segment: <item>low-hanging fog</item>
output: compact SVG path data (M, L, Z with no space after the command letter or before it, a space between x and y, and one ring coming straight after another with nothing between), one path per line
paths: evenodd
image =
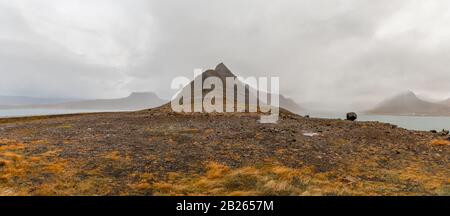
M280 76L282 94L302 103L314 104L331 109L367 109L385 98L407 90L411 90L425 97L439 99L450 97L450 0L285 0L281 1L257 0L191 0L187 1L147 0L124 1L120 0L39 0L0 0L0 95L19 95L39 97L110 98L125 96L134 91L152 91L167 99L174 91L170 89L170 82L176 76L191 76L194 68L212 68L222 61L238 76Z

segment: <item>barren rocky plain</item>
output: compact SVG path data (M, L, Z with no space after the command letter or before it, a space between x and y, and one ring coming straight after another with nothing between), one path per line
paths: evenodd
M135 112L83 114L0 119L0 195L295 195L310 196L323 195L327 196L340 195L450 195L450 142L447 137L438 133L410 131L386 123L307 118L282 110L278 124L262 124L258 122L260 115L256 113L174 113L166 106Z

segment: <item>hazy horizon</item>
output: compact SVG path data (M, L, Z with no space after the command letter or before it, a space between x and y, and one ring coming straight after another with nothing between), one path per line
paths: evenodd
M450 55L450 30L447 25L450 20L450 1L389 0L373 1L365 0L312 0L272 2L256 1L227 1L215 2L204 0L173 2L153 0L138 0L131 2L112 0L96 0L92 1L70 0L14 1L0 0L0 43L2 47L0 51L0 95L11 95L47 98L118 98L127 96L132 92L153 92L163 98L169 98L175 92L170 89L170 83L175 76L191 77L194 68L210 69L222 61L238 76L280 76L281 93L300 103L320 103L329 108L342 110L347 109L362 110L373 106L388 97L410 90L422 97L434 100L450 98L450 75L448 71Z

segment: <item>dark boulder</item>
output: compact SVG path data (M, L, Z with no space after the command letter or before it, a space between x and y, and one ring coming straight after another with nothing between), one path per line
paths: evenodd
M430 130L430 132L436 134L438 132L435 130Z
M357 120L357 114L354 112L349 112L351 113L347 113L346 118L346 119L350 121L354 121Z
M441 136L445 136L449 135L450 131L448 130L443 129L440 133Z

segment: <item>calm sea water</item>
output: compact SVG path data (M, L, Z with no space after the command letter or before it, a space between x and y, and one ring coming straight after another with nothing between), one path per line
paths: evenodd
M375 121L389 123L393 124L406 129L415 130L420 130L424 131L435 130L450 129L450 117L438 117L404 116L397 116L375 115L368 115L358 114L358 121ZM341 119L346 119L346 113L302 113L302 115L309 115L312 117L322 118Z
M412 130L422 130L426 131L433 130L450 129L450 117L423 117L401 116L368 115L358 114L358 121L375 121L389 123L397 125L400 127ZM81 113L104 112L113 112L110 110L78 110L56 109L18 109L16 110L0 110L0 117L17 117L28 116L51 115L66 114ZM322 118L341 119L345 119L345 113L300 113L303 115L310 115L311 117Z
M50 115L70 114L81 113L85 113L106 112L113 112L110 110L81 110L73 109L75 110L63 109L15 109L13 110L0 110L0 118L13 117L35 116Z

